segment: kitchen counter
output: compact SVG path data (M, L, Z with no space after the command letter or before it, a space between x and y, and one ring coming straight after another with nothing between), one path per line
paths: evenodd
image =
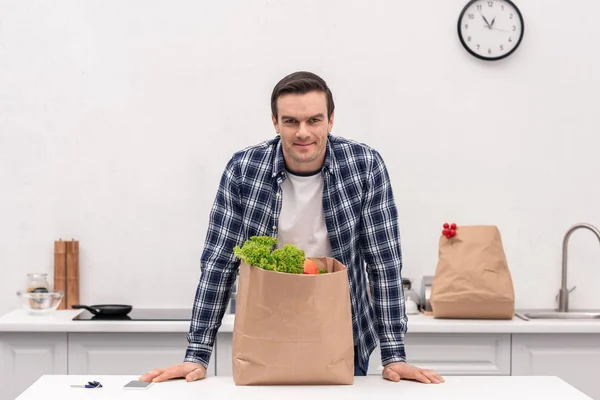
M47 316L30 316L25 309L17 309L0 317L0 332L121 332L125 333L130 332L178 333L189 331L190 321L161 321L99 320L88 321L84 320L72 320L85 310L58 310ZM223 319L219 332L233 332L234 315L228 314Z
M137 380L137 376L113 375L96 376L66 375L43 375L15 400L38 400L49 396L63 400L76 399L161 399L170 398L185 399L238 398L267 400L272 399L300 400L310 399L342 399L346 400L372 398L400 398L426 400L442 399L479 400L503 400L510 398L557 400L577 400L592 399L559 378L550 376L503 376L489 377L457 376L447 377L445 383L427 385L410 381L390 382L379 376L356 377L354 385L338 386L235 386L231 377L210 377L204 380L192 382L177 380L159 383L143 390L124 390L122 386L131 380ZM94 380L103 383L103 388L95 389L70 388L70 384L82 384Z
M138 332L175 333L188 332L190 321L74 321L73 318L83 311L79 310L57 310L54 314L47 316L32 316L27 314L26 310L20 309L8 313L0 318L0 332ZM600 333L600 320L535 320L525 321L517 317L510 320L469 320L437 319L421 314L408 316L408 333ZM233 332L234 315L226 314L218 332Z
M600 399L600 387L596 382L596 371L600 370L600 320L523 320L517 317L511 320L445 320L423 315L410 315L406 344L409 361L422 368L430 368L453 380L458 376L477 376L491 378L529 376L556 376L593 398ZM189 321L95 321L73 320L81 310L60 310L49 316L42 317L28 315L25 310L15 310L0 318L0 372L1 400L13 399L42 375L122 375L141 374L149 370L181 362L188 342ZM226 315L217 335L208 371L210 377L230 377L232 373L232 350L234 315ZM369 358L369 374L380 378L382 370L380 351L377 346ZM450 398L469 398L470 394L461 392L463 386L455 390L461 396ZM127 395L147 396L150 390ZM508 381L510 385L521 385L517 379ZM418 388L419 395L431 389ZM532 398L544 398L536 392ZM412 386L403 386L403 390L411 390ZM484 398L474 392L473 398ZM84 395L79 391L70 396ZM558 354L561 362L555 362Z

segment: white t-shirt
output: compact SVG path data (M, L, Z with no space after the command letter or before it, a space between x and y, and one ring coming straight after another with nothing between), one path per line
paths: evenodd
M282 184L282 206L278 224L278 249L287 243L292 243L304 250L306 257L332 257L332 253L325 221L322 202L323 186L323 178L320 170L310 175L299 175L288 172L287 177Z

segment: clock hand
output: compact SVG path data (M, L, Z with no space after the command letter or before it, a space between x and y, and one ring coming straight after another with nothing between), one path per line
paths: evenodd
M491 28L493 27L489 27L492 29L497 30L504 32L510 33L509 31L495 27Z
M484 20L487 25L488 28L491 28L490 24L485 17L485 16L482 15L482 16Z
M481 12L481 11L479 12L485 22L487 26L487 27L491 29L491 27L489 23L485 17Z
M494 17L491 23L490 28L493 27L495 21L495 17Z
M490 25L489 21L488 23L487 20L481 11L479 11L479 15L481 15L481 19L482 17L484 21L488 28L491 28Z

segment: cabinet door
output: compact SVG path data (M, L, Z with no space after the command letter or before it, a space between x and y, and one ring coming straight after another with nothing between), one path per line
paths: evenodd
M546 375L557 376L587 395L594 399L600 399L600 385L598 385L598 373L600 369L600 334L552 334L514 334L512 338L512 375Z
M407 357L407 362L420 368L432 369L443 375L510 375L510 334L489 334L485 333L475 334L414 334L408 333L405 340L405 345ZM368 375L381 375L383 370L379 348L377 346L370 359Z
M24 391L39 378L43 375L58 374L67 374L67 333L0 333L0 400L14 399Z
M510 375L510 334L409 334L406 340L407 355L410 363L423 368L434 369L444 375ZM217 338L217 359L216 375L232 376L231 352L232 333L218 333ZM368 375L381 375L383 370L378 347L371 356Z
M221 332L217 334L216 345L216 376L232 376L232 340L233 334L230 332Z
M111 374L140 375L157 368L164 368L182 362L188 344L185 333L70 333L68 338L69 360L69 374L88 374L92 375ZM214 375L214 354L207 370L208 377Z

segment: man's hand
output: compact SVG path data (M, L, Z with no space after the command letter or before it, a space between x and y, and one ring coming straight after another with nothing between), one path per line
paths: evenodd
M206 376L206 369L200 364L192 362L184 362L167 368L153 370L148 372L139 378L139 380L147 382L153 381L154 382L162 382L171 379L184 378L189 382L204 379Z
M393 382L397 382L403 379L413 380L428 384L431 383L440 383L445 381L441 376L434 371L431 370L421 369L403 362L393 362L385 366L383 372L383 377Z

